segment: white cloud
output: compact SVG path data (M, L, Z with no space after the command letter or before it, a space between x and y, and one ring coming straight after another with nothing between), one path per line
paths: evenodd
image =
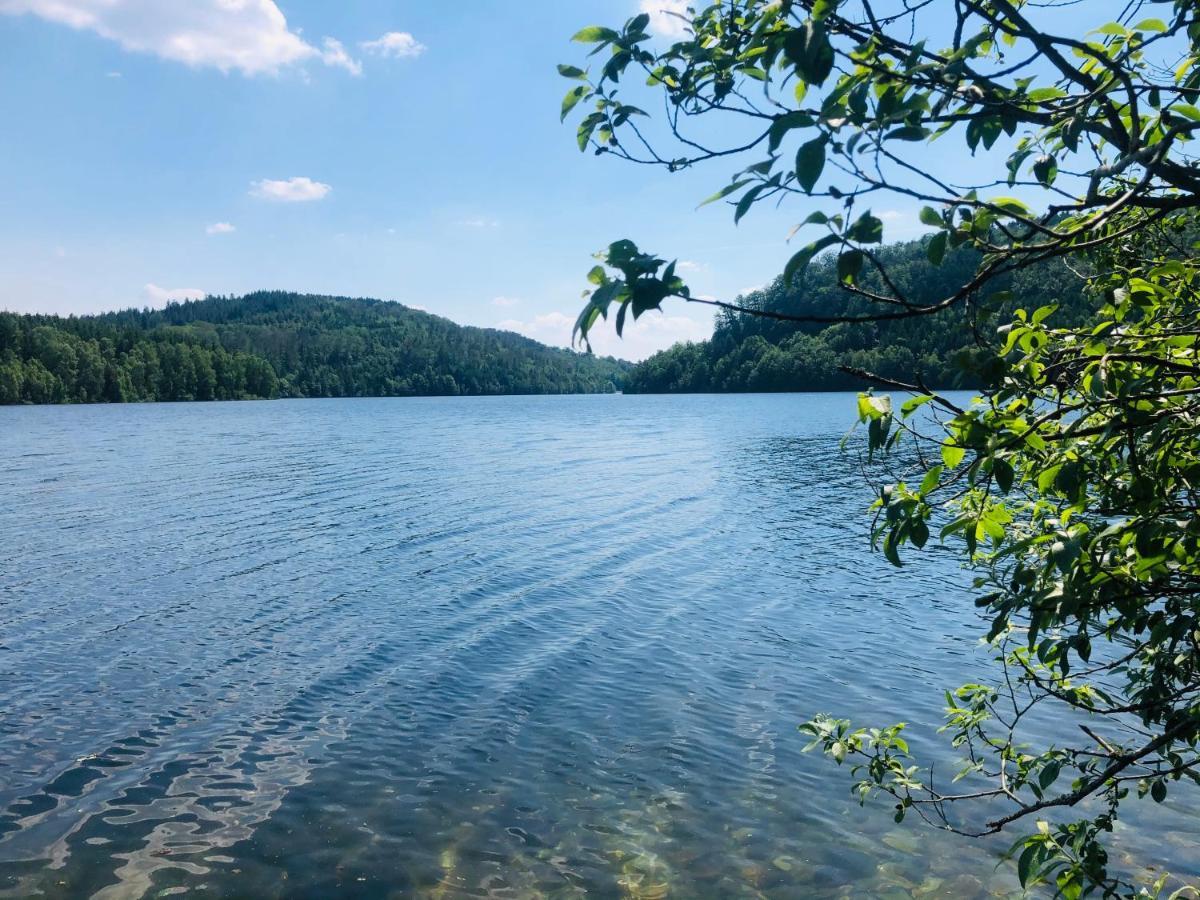
M323 41L323 50L321 54L322 61L329 66L342 68L355 76L362 76L362 64L351 58L340 41L327 36Z
M55 255L59 258L65 258L67 254L66 249L62 246L57 246L55 249Z
M536 316L532 321L526 322L515 319L506 319L497 323L496 327L503 330L515 331L545 343L561 346L569 345L574 319L560 312L553 312L548 314Z
M695 0L641 0L640 10L650 16L650 29L660 36L670 38L680 38L690 33L691 16L686 12L690 2L694 4Z
M122 72L113 70L113 71L107 71L105 77L111 79L119 79L123 77Z
M205 230L207 235L214 235L227 234L236 231L236 227L232 224L227 222L218 222L207 226Z
M415 58L421 55L427 48L407 32L388 32L375 40L363 42L359 45L366 52L385 57L398 58Z
M676 271L688 271L695 272L706 271L708 266L702 263L684 259L677 262Z
M164 304L168 302L201 299L206 296L206 292L200 289L188 288L174 288L170 289L161 287L153 283L147 283L143 289L144 297L153 304Z
M889 241L910 239L931 230L920 221L915 211L907 210L885 209L876 214L885 224L885 239Z
M455 224L461 227L476 228L476 229L493 228L498 227L499 221L480 216L474 216L459 220Z
M331 186L305 177L293 177L285 180L263 179L252 183L250 194L258 198L278 202L305 202L323 199L331 190Z
M0 14L30 14L77 29L90 31L120 44L126 50L151 54L194 67L214 67L225 73L234 69L246 75L273 74L283 68L317 60L356 73L361 70L338 42L327 38L323 49L313 46L288 26L285 16L273 0L0 0Z
M505 296L497 296L492 300L492 304L499 307L512 307L517 305L521 302L519 299Z
M683 315L671 315L650 311L635 322L631 317L626 321L623 336L617 336L611 319L597 323L590 335L593 351L599 355L609 355L638 361L682 341L701 341L711 336L712 326ZM556 346L569 347L576 317L556 311L526 321L507 319L497 323L496 328L518 332L541 342Z

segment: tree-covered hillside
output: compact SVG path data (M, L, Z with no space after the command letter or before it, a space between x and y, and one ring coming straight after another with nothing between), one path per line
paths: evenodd
M1084 322L1090 314L1081 278L1058 260L1020 271L989 287L989 293L1005 292L999 300L999 313L985 321L959 306L934 315L871 322L797 323L724 310L718 315L711 341L677 345L638 364L625 380L625 392L700 392L861 390L862 380L837 368L846 366L909 382L918 376L932 387L972 387L978 382L972 361L984 358L983 348L995 342L997 323L1008 321L1016 307L1032 310L1048 304L1059 304L1053 320L1060 324ZM868 300L852 297L839 287L836 254L816 261L788 287L780 277L767 287L739 299L740 306L801 316L852 316L875 311ZM938 267L929 262L924 241L895 244L877 252L893 283L916 302L932 301L972 276L979 264L979 255L968 248L950 252Z
M101 315L70 318L0 313L0 403L116 402L311 397L610 392L620 388L628 363L548 347L514 333L458 325L446 319L387 301L260 291L243 297L216 297L170 305L164 310L131 310Z

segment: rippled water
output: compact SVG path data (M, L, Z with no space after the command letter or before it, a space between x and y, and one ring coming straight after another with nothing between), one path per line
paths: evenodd
M498 896L986 896L1013 892L1015 877L996 865L995 848L892 822L885 803L862 812L848 793L849 773L802 751L796 723L821 710L913 725L918 750L935 751L943 687L960 683L981 663L965 578L950 554L930 553L899 574L866 548L868 487L838 446L854 409L846 394L737 397L587 397L369 400L0 409L0 894L15 896ZM1143 862L1195 870L1196 820L1167 804L1150 838L1122 836Z

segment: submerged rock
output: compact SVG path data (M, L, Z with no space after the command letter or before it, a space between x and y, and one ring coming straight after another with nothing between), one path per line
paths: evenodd
M921 842L913 833L906 831L890 831L882 837L882 843L891 848L905 854L914 855L921 853Z

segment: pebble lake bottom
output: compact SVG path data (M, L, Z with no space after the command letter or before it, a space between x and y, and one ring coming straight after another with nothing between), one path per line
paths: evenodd
M978 898L1018 895L1015 871L997 861L1012 839L973 842L893 818L887 802L858 807L847 768L809 753L796 724L823 711L878 725L907 720L914 752L950 773L955 756L938 735L946 687L996 674L977 643L982 627L956 553L928 549L897 571L868 548L869 486L841 439L855 418L852 395L606 396L331 400L0 409L0 897L789 897ZM1195 799L1180 788L1161 806L1144 805L1120 823L1112 844L1117 867L1200 879L1200 827Z

